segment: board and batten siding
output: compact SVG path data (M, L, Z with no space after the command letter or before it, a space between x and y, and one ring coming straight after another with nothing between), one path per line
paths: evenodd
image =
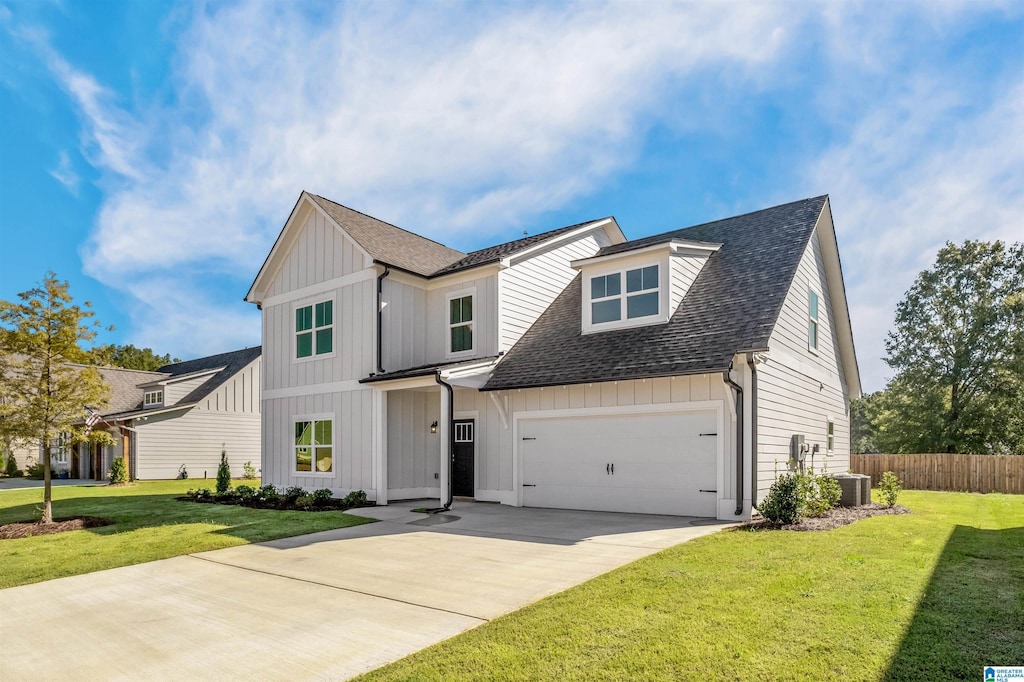
M849 468L850 428L847 386L839 356L832 302L820 247L819 232L816 228L801 260L770 339L767 361L758 365L757 413L758 431L758 500L763 499L777 474L787 471L790 457L790 439L793 434L803 434L809 444L820 444L820 453L814 456L813 464L816 472L846 472ZM819 296L819 340L817 354L808 349L808 292L812 288ZM833 418L835 439L833 455L826 455L828 418ZM809 454L806 465L812 465Z
M263 401L262 431L263 435L262 479L265 484L269 483L280 487L299 486L309 490L330 488L336 497L355 490L364 490L372 500L376 494L373 473L372 449L374 422L372 412L373 389L360 389L350 391L327 393L315 393L294 397L267 399ZM328 415L333 421L333 471L325 474L296 473L295 468L295 420L305 415Z
M438 496L440 492L438 475L441 463L441 432L430 434L430 424L438 420L440 413L440 390L428 391L394 391L386 394L388 422L387 427L387 475L389 500L412 499Z
M135 429L136 478L143 480L176 478L183 463L191 477L215 476L222 449L226 452L233 476L241 476L244 463L251 462L258 467L261 458L260 405L260 374L261 358L257 358L194 406L137 418L132 422Z
M602 228L583 237L515 263L499 273L500 336L499 351L508 351L579 273L568 265L573 261L591 257L602 247L610 245L611 241Z
M515 413L601 407L627 407L642 405L682 404L699 401L724 401L733 399L726 391L720 375L697 375L514 390L496 392L497 399L507 408L509 426L505 429L497 409L487 393L466 389L456 389L455 394L455 415L478 412L475 455L477 499L507 501L513 493L512 468L513 451L512 424ZM734 477L734 458L730 456L735 428L728 406L723 404L725 433L721 435L726 455L723 470L727 486ZM735 493L728 488L720 497L733 498Z

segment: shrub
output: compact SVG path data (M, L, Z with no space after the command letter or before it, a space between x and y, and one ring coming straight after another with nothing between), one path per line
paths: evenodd
M39 480L43 479L45 475L45 471L44 464L40 462L31 462L26 469L25 475L29 478Z
M816 475L811 472L800 476L801 501L803 506L803 513L808 516L815 517L823 516L830 510L838 505L841 498L842 491L838 481L833 477L826 474Z
M19 477L23 475L23 473L18 467L17 462L13 454L9 454L6 459L6 466L5 470L7 475L10 477Z
M799 474L782 474L772 485L768 493L757 508L760 513L770 522L777 524L784 525L795 523L800 517L803 510L802 490L803 483Z
M216 491L220 494L226 493L231 487L231 473L229 464L226 457L226 451L222 449L221 457L217 472L216 485Z
M322 488L312 492L310 496L312 499L312 505L318 507L323 507L330 503L333 496L330 489Z
M209 489L203 488L197 489L189 489L185 495L196 502L213 501L213 494Z
M243 466L243 479L251 480L256 478L256 470L251 461L247 461Z
M314 506L314 497L310 494L305 494L295 499L294 506L299 509L305 509L307 510Z
M247 504L252 502L257 499L258 499L259 493L258 489L247 485L240 485L235 488L235 492L239 500L243 504Z
M109 473L109 479L111 484L122 484L127 483L129 479L127 467L123 457L115 457L112 463Z
M239 497L233 489L229 488L228 490L221 492L217 492L214 496L217 501L227 503L235 503L239 501Z
M348 507L356 507L365 505L367 501L367 497L365 492L361 490L351 492L343 499L343 503Z
M879 488L883 499L887 507L893 507L896 503L898 497L902 489L902 482L893 471L888 471L883 473Z
M258 499L264 503L270 505L277 505L280 501L281 497L275 486L271 484L261 486L258 490Z
M290 505L294 505L298 499L306 494L306 490L301 487L296 486L292 486L285 489L283 493L283 497L286 504Z

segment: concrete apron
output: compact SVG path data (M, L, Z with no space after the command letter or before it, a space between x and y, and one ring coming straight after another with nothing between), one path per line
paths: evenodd
M719 530L729 524L690 518L515 508L481 503L457 503L444 519L411 512L422 501L354 511L379 523L185 556L0 591L0 680L163 679L182 678L258 680L344 679L377 667L661 549Z

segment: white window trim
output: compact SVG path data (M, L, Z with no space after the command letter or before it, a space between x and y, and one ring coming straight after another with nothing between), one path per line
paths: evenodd
M146 391L144 395L144 408L149 408L162 406L164 401L164 392L162 388L158 390L150 391ZM150 396L155 396L151 401Z
M583 333L592 333L617 329L638 327L666 323L669 318L669 309L670 287L669 283L670 269L667 257L626 263L613 261L584 274L582 322ZM657 291L659 298L659 310L657 314L636 318L627 318L626 313L626 299L631 294L627 291L626 272L653 266L659 266L658 288L631 293L635 295ZM620 301L620 320L600 323L592 323L591 281L595 278L617 273L620 274L621 293L618 297ZM610 300L614 297L604 297L596 300Z
M316 414L303 414L293 415L290 421L291 427L289 434L291 457L291 468L293 476L325 478L335 478L337 470L338 436L337 425L338 421L334 413L320 413ZM311 467L312 471L308 472L297 470L296 446L295 442L294 427L296 423L302 421L332 421L332 470L328 472L319 472L315 470L315 453L314 451Z
M337 354L337 335L336 330L338 325L339 313L337 302L337 292L333 291L327 296L320 295L299 300L292 303L289 321L290 340L290 352L293 363L301 363L332 358ZM331 326L332 342L332 352L323 354L316 354L316 341L315 310L316 305L328 301L332 301L332 322ZM313 334L313 354L307 357L297 358L297 339L298 333L295 329L295 316L297 309L313 306L313 326L311 330Z
M827 416L826 421L826 456L833 456L835 452L835 419L831 416ZM832 433L830 436L829 432L829 427L831 427Z
M443 330L446 358L460 358L471 357L476 353L479 327L478 323L480 310L476 287L446 293L443 315ZM473 316L469 323L472 335L472 344L468 350L453 352L451 348L451 329L454 325L450 321L450 303L453 299L462 298L468 296L472 296ZM457 326L465 325L461 323Z
M819 355L819 349L821 341L821 327L820 320L821 316L822 298L819 292L811 286L808 286L808 294L806 302L807 308L807 345L809 352L815 355ZM811 317L810 312L810 293L815 295L817 302L818 314L817 318ZM811 344L810 325L811 321L815 323L817 346Z
M70 448L70 432L61 432L55 440L51 444L51 459L52 463L61 464L67 464L69 460L68 456Z

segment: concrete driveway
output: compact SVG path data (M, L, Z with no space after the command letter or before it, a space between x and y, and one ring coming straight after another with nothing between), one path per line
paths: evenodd
M692 518L514 508L489 504L456 502L449 515L429 516L409 511L422 502L356 510L379 523L180 557L0 591L0 680L176 679L339 680L370 670L619 566L678 543L716 531L727 524Z

